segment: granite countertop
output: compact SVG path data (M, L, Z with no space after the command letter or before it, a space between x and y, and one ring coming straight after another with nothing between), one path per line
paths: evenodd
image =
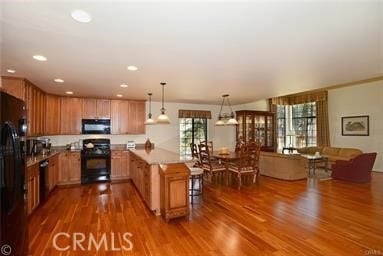
M41 154L40 154L36 156L27 156L26 159L26 167L29 167L34 165L37 164L42 161L50 158L62 152L76 152L80 153L81 150L77 149L73 150L66 150L65 147L53 147L50 153L45 155Z
M45 154L47 155L40 154L36 156L28 156L26 159L26 166L29 167L39 163L40 162L56 155L60 153L61 151L56 150L52 150L50 154Z
M191 162L192 158L188 157L186 158L177 153L169 151L164 149L158 148L151 150L140 149L130 150L130 152L131 152L145 161L149 164L151 165L160 164L181 163Z

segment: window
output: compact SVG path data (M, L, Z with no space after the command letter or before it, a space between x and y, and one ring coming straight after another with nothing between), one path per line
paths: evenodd
M191 151L190 144L193 143L198 144L202 141L207 141L207 119L203 118L180 118L180 155L183 156L191 156Z
M277 107L277 122L278 148L280 149L287 146L291 146L297 148L311 146L316 146L317 142L316 135L316 105L314 101L310 103L298 104L289 106L279 105Z

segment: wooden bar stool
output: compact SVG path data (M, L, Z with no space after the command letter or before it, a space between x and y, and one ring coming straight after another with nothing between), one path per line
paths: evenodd
M199 196L203 194L203 177L204 171L202 168L190 167L189 166L190 172L191 185L190 192L191 200L191 204L193 204L195 195L196 196ZM194 187L195 183L195 181L198 181L198 188L196 188Z

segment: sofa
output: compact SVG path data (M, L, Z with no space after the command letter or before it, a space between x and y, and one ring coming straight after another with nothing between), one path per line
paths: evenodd
M297 149L298 153L302 154L313 155L317 152L320 152L321 155L325 155L329 157L328 168L332 169L333 164L335 164L335 161L339 160L348 161L363 153L361 150L353 148L349 148L327 147L304 147L306 148L301 148Z
M299 180L307 178L307 168L306 170L307 163L307 159L299 155L287 155L278 153L270 152L263 152L263 150L260 154L259 165L261 175L267 176L284 180L288 180L292 181L295 180Z
M351 160L347 161L342 160L338 160L334 163L332 174L332 178L342 180L358 183L366 183L371 181L371 173L377 154L378 153L365 153L359 155Z

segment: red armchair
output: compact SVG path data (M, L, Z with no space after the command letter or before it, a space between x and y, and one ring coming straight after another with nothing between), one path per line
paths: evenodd
M377 154L378 153L364 153L359 155L350 161L338 160L333 164L332 169L332 178L342 180L354 182L359 183L365 183L370 182L371 178L371 173Z

